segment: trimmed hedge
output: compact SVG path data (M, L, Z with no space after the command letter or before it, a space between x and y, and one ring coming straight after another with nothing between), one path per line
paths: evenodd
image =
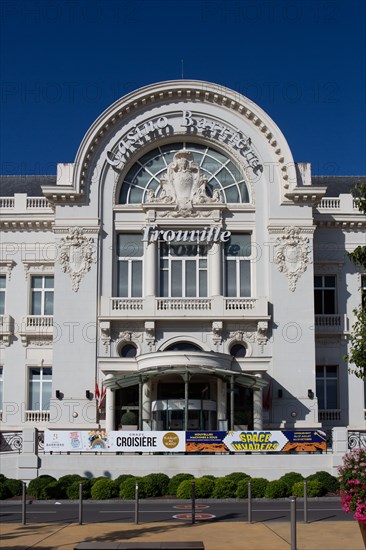
M104 500L113 498L115 495L115 485L113 481L107 478L103 478L105 479L100 479L93 484L91 488L91 495L92 499L99 500Z
M326 489L322 483L316 480L307 481L307 497L318 497L323 496L327 493ZM292 490L292 495L298 497L304 497L304 486L303 482L298 482L293 485Z
M212 493L212 497L218 499L233 498L236 496L237 484L234 480L228 479L225 477L221 478L217 478L214 483L214 487Z
M66 492L63 487L62 485L63 484L58 481L52 481L54 482L50 482L45 486L44 486L40 492L40 496L38 498L43 499L41 500L58 499L62 499L67 497Z
M234 481L237 485L241 480L252 477L243 472L234 472L224 476L226 480Z
M125 480L129 478L134 477L132 474L120 474L115 480L114 478L114 482L118 484L119 488L121 484L121 483L125 481Z
M287 486L288 490L288 496L290 496L292 492L292 488L295 482L296 483L304 480L304 478L300 473L296 472L288 472L279 478L279 480L284 482Z
M23 486L23 482L20 480L8 478L10 479L5 478L4 482L5 484L8 488L10 492L11 496L18 496L22 495Z
M266 487L265 494L264 493L265 498L274 499L279 498L283 498L289 496L289 490L287 485L284 481L278 480L272 480L274 481L269 481Z
M83 478L80 480L75 481L68 486L67 491L67 497L72 500L78 500L79 498L79 486L81 482L82 484L82 495L83 499L89 499L91 496L91 485L90 480L86 478Z
M177 492L177 490L181 482L185 480L193 480L194 478L195 477L191 474L185 473L175 474L169 481L168 488L168 494L171 495L176 496Z
M29 496L30 495L37 499L41 499L43 498L43 494L42 494L44 489L48 484L52 482L56 482L55 478L49 475L42 475L30 481L27 492Z
M121 499L127 500L131 500L135 499L136 491L136 482L138 482L139 488L139 498L145 498L144 482L143 478L139 477L130 477L121 483L119 495Z
M239 481L236 493L236 498L248 498L248 482L251 481L251 492L252 498L263 498L265 494L266 488L269 482L267 479L263 478L249 478Z
M251 478L248 476L248 477L243 479L238 482L236 491L235 496L238 498L248 498L248 483Z
M0 500L3 500L11 497L11 495L10 491L5 482L6 481L0 480Z
M153 473L143 477L143 483L145 495L146 498L153 497L163 496L163 495L167 494L168 487L169 483L169 478L166 474L162 473ZM140 490L140 483L139 488Z
M306 478L308 482L311 481L319 481L323 485L326 490L326 492L335 493L339 490L339 480L335 477L325 471L320 471L311 475Z

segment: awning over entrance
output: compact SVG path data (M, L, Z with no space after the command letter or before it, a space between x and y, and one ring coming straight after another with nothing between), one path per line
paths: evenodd
M113 389L124 388L139 384L151 379L169 375L179 375L185 379L195 375L207 375L222 379L223 381L249 388L255 390L259 390L268 385L268 382L259 377L229 368L223 368L223 365L232 366L232 356L220 353L216 354L211 352L160 352L149 354L136 358L136 362L144 364L149 363L160 363L160 367L152 365L148 367L142 368L134 372L116 372L108 375L103 384L108 388Z

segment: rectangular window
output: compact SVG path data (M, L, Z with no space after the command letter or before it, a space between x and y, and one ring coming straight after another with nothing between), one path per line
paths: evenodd
M251 297L251 264L250 260L251 252L251 234L232 234L229 242L225 244L224 252L225 256L225 265L224 280L225 296L230 297Z
M338 386L338 367L335 365L329 365L325 366L316 366L316 393L318 400L318 405L320 410L339 409Z
M170 243L160 242L160 296L165 297L207 297L207 246L183 242L172 242Z
M49 409L52 385L52 368L48 367L29 368L29 410L45 411Z
M54 284L54 276L32 276L31 281L31 315L53 315Z
M119 297L142 297L143 287L143 248L142 235L138 233L125 233L118 235L117 241L118 272L117 277L117 292Z
M333 314L337 313L336 294L336 276L332 275L316 275L314 278L314 292L315 310L315 314Z
M5 300L6 282L6 276L4 275L0 275L0 315L4 315L5 311Z
M3 406L3 367L0 367L0 410L2 410Z

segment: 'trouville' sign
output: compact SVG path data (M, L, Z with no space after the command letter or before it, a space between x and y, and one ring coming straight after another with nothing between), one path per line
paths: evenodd
M157 229L156 226L147 226L143 228L143 241L148 242L155 242L159 241L172 242L190 242L207 243L222 242L224 243L229 241L231 236L231 231L225 230L219 227L208 227L206 226L201 229L188 230L176 229Z

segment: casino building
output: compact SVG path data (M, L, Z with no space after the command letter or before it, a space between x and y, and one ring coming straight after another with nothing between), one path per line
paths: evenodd
M236 92L214 84L200 81L178 80L149 85L123 97L101 114L85 135L73 163L57 165L57 176L1 176L0 221L2 234L0 268L1 370L2 428L4 432L31 428L59 430L120 429L155 430L225 430L347 427L365 429L365 384L349 372L344 357L348 350L348 336L366 284L366 277L345 254L365 242L366 217L354 206L351 189L366 177L312 176L310 164L295 162L284 135L271 118L256 104Z

